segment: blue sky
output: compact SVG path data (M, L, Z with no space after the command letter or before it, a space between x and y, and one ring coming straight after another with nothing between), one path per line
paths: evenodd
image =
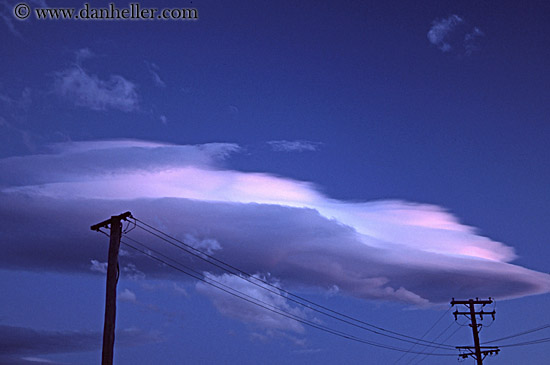
M2 48L0 90L0 228L2 293L8 293L0 303L0 363L94 364L100 360L108 238L90 231L88 226L130 209L137 218L280 289L279 296L174 249L137 227L126 235L216 281L308 321L380 344L407 350L411 344L351 327L292 302L285 291L390 331L419 338L434 325L424 338L456 346L472 344L471 333L462 318L457 325L448 309L451 298L496 297L496 321L481 331L482 342L549 324L550 277L548 273L549 189L550 6L544 1L512 2L435 1L407 2L216 1L140 2L142 7L198 9L198 20L63 20L15 19L14 1L0 1L0 42ZM343 339L246 303L123 246L120 260L115 357L116 363L233 363L256 364L454 363L457 357L416 356ZM548 344L503 348L498 357L485 359L488 364L546 363ZM499 343L503 345L550 337L547 329ZM30 8L84 5L71 2L29 1ZM107 6L108 2L95 2L91 6Z

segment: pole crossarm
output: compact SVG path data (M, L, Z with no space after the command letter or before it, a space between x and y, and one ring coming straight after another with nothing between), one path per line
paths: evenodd
M465 305L469 305L470 303L470 301L474 301L474 304L479 304L483 305L492 304L493 302L494 301L490 298L487 300L480 300L476 298L476 300L471 299L469 300L456 300L453 298L451 302L451 304L452 306L461 304Z
M498 347L492 347L482 346L480 347L480 351L479 353L481 357L481 362L485 357L489 356L496 355L501 351ZM474 346L458 346L456 347L459 351L462 350L467 350L470 352L460 354L459 357L465 359L468 357L471 357L477 360L477 358ZM487 350L482 350L482 349L486 349Z
M101 222L93 225L89 228L93 231L98 231L102 228L106 228L110 225L113 220L113 219L119 221L123 220L127 220L127 218L132 217L132 215L130 211L121 214L117 216L112 216L112 217Z
M490 315L494 321L495 319L495 317L496 311L486 312L482 310L480 311L475 313L477 316L478 314L482 321L484 315ZM468 311L469 312L461 312L457 310L458 311L453 312L454 317L455 315L455 320L457 320L457 316L460 315L468 315L472 314Z

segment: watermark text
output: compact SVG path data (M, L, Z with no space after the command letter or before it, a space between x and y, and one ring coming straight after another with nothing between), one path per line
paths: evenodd
M198 10L194 8L165 8L161 9L155 8L143 7L138 3L130 3L127 7L119 8L112 2L106 7L94 7L85 2L81 8L41 7L31 8L27 3L19 3L14 7L13 12L14 16L20 20L24 20L28 18L32 15L39 20L150 20L198 20L199 16Z

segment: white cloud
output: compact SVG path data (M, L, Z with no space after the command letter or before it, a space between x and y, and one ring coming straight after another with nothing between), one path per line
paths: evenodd
M124 289L123 291L118 294L118 298L120 301L127 302L136 302L136 294L128 289Z
M480 37L484 35L482 31L477 27L471 27L459 16L454 14L446 18L433 21L432 26L428 32L427 37L429 41L443 52L449 52L453 51L460 52L464 52L464 54L469 55L477 48L477 42Z
M196 286L197 291L209 297L213 302L218 311L226 316L240 320L244 322L257 325L264 329L286 331L290 331L300 333L304 333L304 328L299 322L268 310L259 306L238 298L203 282L198 282ZM258 286L238 276L226 274L217 276L210 273L205 273L205 280L220 285L234 289L236 294L258 303L260 305L291 316L307 319L305 312L298 308L290 306L287 300L282 296L282 292L257 280ZM282 285L275 279L266 277L259 275L254 275L252 279L258 278L278 287ZM270 292L262 288L266 288L277 293Z
M192 234L186 233L184 236L184 241L188 244L196 249L211 255L216 251L221 250L222 248L218 241L214 239L210 238L199 239Z
M54 362L47 359L36 357L22 357L22 359L30 362L45 363L50 364Z
M188 294L187 290L183 287L177 284L178 283L173 283L173 288L174 292L180 295L187 297L188 295Z
M322 143L302 140L289 141L285 140L277 140L275 141L271 141L267 142L274 151L285 152L293 152L312 151L316 151Z
M434 21L427 35L430 42L435 45L444 52L449 52L452 48L448 40L451 33L455 30L457 26L463 22L462 18L456 15L452 15L447 18Z
M478 47L477 43L478 39L484 36L484 34L479 28L475 27L474 27L471 32L470 32L465 35L464 42L464 47L466 51L466 54L469 55L473 52L478 49Z
M129 278L133 280L140 280L144 279L146 275L141 271L137 269L135 264L131 263L130 263L123 267L122 266L121 272Z
M79 65L81 65L83 61L84 61L95 56L95 54L88 48L82 48L75 52L76 63Z
M4 22L9 31L14 35L22 39L21 33L16 29L14 20L13 9L16 3L11 3L6 0L2 0L0 3L1 8L0 13L0 17Z
M159 67L154 63L152 63L145 61L145 63L154 83L157 87L161 87L162 88L166 87L166 83L162 80L158 73L159 69Z
M75 52L75 64L71 67L62 71L55 73L54 88L54 92L60 96L71 101L76 105L98 111L103 111L111 109L117 109L126 112L137 111L139 107L137 87L134 83L119 75L111 75L106 79L101 79L96 75L91 74L86 71L81 63L91 58L95 55L89 48L84 48Z
M121 76L117 75L112 75L106 80L99 79L98 76L87 73L84 69L79 66L73 66L73 67L57 73L54 85L54 89L57 94L71 101L77 106L86 107L98 111L104 111L110 109L116 109L127 112L138 110L138 99L137 88L135 84Z
M474 228L462 224L442 207L400 201L346 202L329 198L318 191L313 184L261 173L233 171L223 166L224 159L240 149L237 145L224 143L193 146L182 146L149 142L124 140L77 142L55 145L47 154L0 159L1 214L0 229L11 240L0 258L0 266L7 268L38 268L64 270L80 270L91 267L89 257L100 257L105 254L87 225L106 219L106 215L131 210L134 215L209 252L216 257L251 273L270 273L288 287L316 287L330 294L352 295L361 298L399 301L421 305L446 302L452 297L492 297L503 299L550 292L550 276L508 263L516 257L513 248L478 234ZM174 272L130 251L121 264L122 274L172 276ZM165 254L200 272L208 272L227 281L223 272L176 250ZM63 218L66 222L63 233L56 222ZM30 230L17 230L21 224L32 225ZM161 242L153 243L155 249L165 249ZM32 231L42 233L31 237ZM98 261L91 266L102 267Z
M107 272L108 263L106 262L100 262L96 260L91 260L91 264L90 269L93 271L98 272L104 274L108 273Z

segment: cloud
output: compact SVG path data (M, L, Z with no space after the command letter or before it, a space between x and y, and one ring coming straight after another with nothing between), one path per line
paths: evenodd
M138 110L138 97L135 84L118 75L111 75L108 80L101 80L95 75L88 74L85 70L77 66L75 66L66 70L56 73L56 77L54 89L57 94L73 102L76 106L86 107L98 111L104 111L110 109L118 109L127 112Z
M5 112L9 115L11 119L20 121L24 119L23 115L27 112L32 103L32 91L30 87L26 87L21 91L21 95L13 97L7 94L0 93L0 106L4 112Z
M126 140L63 143L45 149L43 154L0 159L0 240L7 243L0 258L0 267L10 269L38 269L90 272L90 260L105 258L105 248L96 242L107 239L90 231L88 226L129 209L137 217L247 272L276 277L285 288L315 288L331 295L348 295L371 300L386 300L423 305L448 302L451 297L492 297L503 299L550 292L550 276L511 264L516 257L513 248L480 235L476 229L462 224L442 207L399 201L347 202L332 199L320 193L313 184L261 173L235 171L226 167L228 156L239 151L238 145L224 143L190 146ZM121 273L137 278L148 277L181 278L180 274L125 247L129 254L121 256ZM148 236L138 228L127 235L146 243L168 257L196 270L229 281L222 271Z
M299 333L304 333L304 327L299 323L294 320L287 318L229 294L203 282L198 282L196 286L197 291L209 297L213 302L218 311L224 315L248 323L256 325L266 330L289 331ZM235 275L224 274L217 276L210 273L205 273L205 280L209 282L214 282L218 285L231 288L236 290L238 295L254 301L259 304L277 311L302 318L307 318L303 310L290 306L280 291L269 286L259 281L257 282L260 287ZM267 278L260 275L254 275L251 279L259 279L275 286L280 287L281 283L277 280L273 278ZM265 288L280 293L278 295L261 288Z
M76 64L68 69L55 73L54 92L60 96L72 102L77 106L89 108L98 111L104 111L110 109L117 109L126 112L138 110L138 99L137 86L132 82L119 75L110 75L108 79L102 80L96 75L89 74L82 66L82 61L89 58L94 54L88 49L82 49L76 52Z
M484 33L478 28L474 27L471 32L470 32L465 35L464 42L464 46L466 54L467 55L471 55L474 51L478 49L479 47L477 43L479 38L483 37Z
M130 263L124 266L123 266L121 270L122 274L132 280L140 280L145 279L146 275L136 267L136 265L132 263Z
M37 363L44 363L51 364L54 362L47 359L40 358L36 357L23 357L20 359L27 361Z
M197 249L210 255L214 254L214 252L219 250L222 248L218 241L214 239L208 238L200 239L191 234L187 233L184 236L184 241L191 246Z
M149 74L150 74L155 85L162 88L166 87L166 83L162 80L158 73L159 69L159 67L154 63L152 63L145 61Z
M16 4L11 4L5 0L0 1L0 5L2 8L0 12L0 17L4 22L10 32L14 35L20 38L23 38L20 32L16 29L15 25L13 12L13 8Z
M101 348L101 335L99 332L85 331L48 331L14 326L0 325L0 352L1 356L0 361L2 361L2 357L9 357L16 358L15 355L22 357L26 357L26 361L33 361L28 359L32 355L79 352L92 351Z
M232 114L235 115L239 113L239 108L237 106L233 105L229 105L227 108L227 109L231 115Z
M25 129L27 122L29 109L32 104L32 89L26 86L21 92L21 94L13 96L13 89L10 94L4 93L0 93L0 119L0 127L6 128L11 132L21 135L22 139L27 138L30 133ZM11 139L9 135L5 135L5 139Z
M450 44L449 44L447 40L452 32L454 31L459 24L463 23L463 19L456 15L452 15L447 18L434 21L427 35L430 42L435 45L444 52L449 52L452 48Z
M101 347L102 333L93 331L62 331L40 330L30 328L4 325L0 325L0 362L5 363L24 363L41 361L43 362L48 360L35 357L35 355L39 355L93 351L98 351ZM156 332L147 332L134 328L116 330L117 345L122 346L133 346L162 341L160 334Z
M453 51L462 52L469 56L477 47L477 40L485 34L477 27L471 27L459 16L454 14L446 18L433 21L432 26L428 32L427 37L430 42L443 52L449 52Z
M277 140L275 141L271 141L267 142L274 151L285 152L295 152L312 151L316 151L322 143L300 140L293 141L281 140Z
M22 34L18 31L15 25L17 23L24 23L16 20L13 12L15 6L20 2L14 1L0 0L0 16L11 33L19 38L23 38ZM45 0L30 0L26 3L31 3L33 8L35 7L39 7L43 8L48 7Z
M107 268L108 264L107 262L100 262L97 260L91 260L91 265L90 270L104 274L108 273L107 272Z
M136 302L136 297L135 293L134 293L128 289L124 289L123 291L119 293L117 298L121 301L128 302Z
M82 62L95 56L95 54L88 48L84 48L77 50L75 53L76 63L81 66Z

